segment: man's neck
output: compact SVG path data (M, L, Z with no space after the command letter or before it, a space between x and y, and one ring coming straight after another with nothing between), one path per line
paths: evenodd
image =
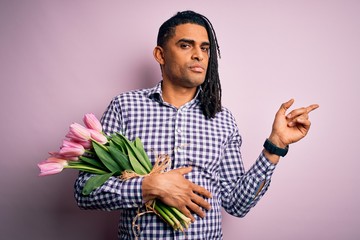
M196 93L197 89L198 88L186 88L178 86L170 85L169 85L164 82L163 81L162 88L162 96L165 102L169 103L177 108L179 108L185 104L193 99Z

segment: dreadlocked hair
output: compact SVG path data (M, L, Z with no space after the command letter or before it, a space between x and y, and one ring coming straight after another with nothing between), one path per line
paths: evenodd
M204 81L201 86L201 90L199 97L201 104L201 108L205 117L209 119L215 117L216 113L220 112L222 109L221 99L222 95L221 87L218 69L218 55L220 59L220 51L218 43L215 32L211 23L206 17L198 13L191 11L178 12L178 13L169 19L160 26L157 39L157 45L163 47L169 39L175 35L175 30L176 26L183 24L190 23L197 24L204 27L206 29L210 43L209 56L210 54L209 61L206 76Z

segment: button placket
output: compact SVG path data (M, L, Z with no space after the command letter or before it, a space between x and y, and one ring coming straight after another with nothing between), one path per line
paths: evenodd
M175 163L174 167L177 168L184 165L184 146L182 145L183 137L182 133L183 133L182 125L183 119L182 120L183 113L182 115L183 111L182 109L178 109L176 116L174 129L175 143L174 155L176 159L176 163Z

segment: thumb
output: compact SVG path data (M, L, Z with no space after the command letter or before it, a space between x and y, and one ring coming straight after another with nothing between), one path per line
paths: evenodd
M286 102L281 105L279 111L278 109L278 113L285 115L286 111L291 107L294 102L294 99L290 99L290 100Z
M175 171L183 175L184 175L192 171L192 167L180 167L182 168L178 168L171 171Z

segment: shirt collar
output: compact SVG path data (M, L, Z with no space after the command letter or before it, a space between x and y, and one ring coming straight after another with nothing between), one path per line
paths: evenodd
M152 88L150 88L148 94L148 98L155 100L159 102L163 102L162 95L162 91L161 87L162 81L161 81Z
M158 102L164 103L164 101L162 97L162 90L161 85L162 87L162 81L161 81L148 91L148 96L149 98L154 100ZM199 103L200 103L199 97L202 91L202 90L201 86L199 86L196 93L195 97L190 101L183 106L187 105L189 107L197 105Z

